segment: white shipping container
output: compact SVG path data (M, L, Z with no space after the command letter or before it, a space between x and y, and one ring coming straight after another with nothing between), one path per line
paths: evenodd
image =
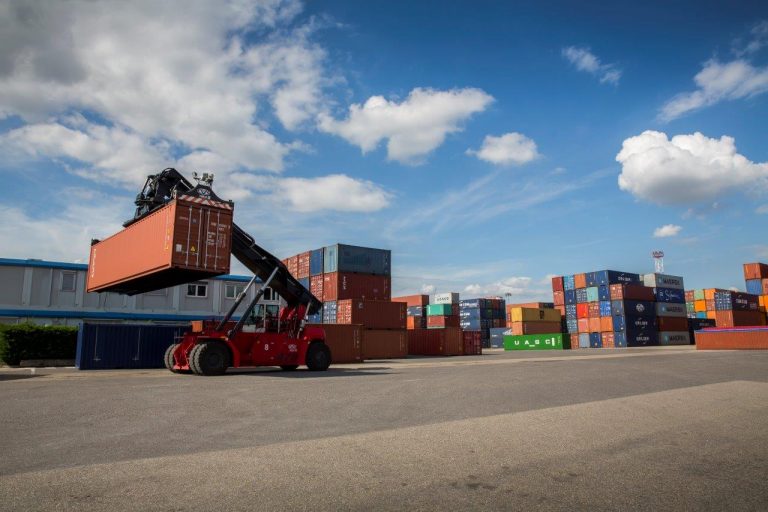
M459 303L459 293L453 292L449 293L445 293L435 294L433 297L432 304L454 304Z
M652 273L643 275L643 284L648 287L666 288L684 290L683 277L656 273Z

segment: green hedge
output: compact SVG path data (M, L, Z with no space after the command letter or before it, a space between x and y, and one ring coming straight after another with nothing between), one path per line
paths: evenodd
M4 325L0 330L0 358L8 365L18 365L21 360L36 359L75 359L78 327L42 326L32 324Z

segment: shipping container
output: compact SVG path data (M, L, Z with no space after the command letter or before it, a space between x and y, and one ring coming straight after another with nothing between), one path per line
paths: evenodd
M207 204L196 203L197 198L182 195L164 206L113 235L91 246L86 288L88 292L143 293L228 273L230 268L233 204L209 200Z
M611 300L610 289L611 288L607 285L600 285L596 288L598 288L598 299L601 301L607 300Z
M504 334L512 334L507 327L502 327L500 328L491 328L489 333L490 341L490 346L493 348L503 348L503 338Z
M635 316L613 315L613 332L635 332L651 330L656 330L656 323L657 317L653 316Z
M600 302L598 301L594 301L596 302L591 302L587 303L588 309L588 317L592 318L599 317L601 316L600 311Z
M566 305L572 305L577 303L576 298L576 294L575 290L571 289L572 290L566 290L564 293L564 300Z
M601 317L589 317L589 333L600 332L603 330L603 325Z
M652 273L643 275L643 282L644 286L668 289L675 289L684 291L683 277L657 273Z
M763 279L768 278L768 264L762 263L747 263L743 265L745 279Z
M695 289L694 292L694 300L698 301L699 300L704 300L706 299L705 294L705 290L703 289Z
M406 312L408 316L417 316L419 317L426 316L426 307L424 306L410 306L409 308L408 306Z
M599 302L599 315L602 317L608 317L612 316L612 304L610 300L604 300Z
M615 341L615 332L611 331L601 333L601 344L602 348L616 348Z
M578 288L575 290L576 296L576 303L583 303L588 302L588 299L587 292L586 288Z
M363 337L363 325L339 324L306 324L309 326L319 327L323 329L325 333L325 342L331 352L332 364L363 363L362 343Z
M310 278L308 277L304 277L306 278L297 278L297 281L305 288L309 290L310 288Z
M458 316L451 315L439 316L431 315L433 316L427 316L427 327L430 329L450 327L460 327L460 321ZM467 325L474 329L475 328L483 327L482 323L480 326L472 325Z
M571 305L566 305L565 308L565 314L566 318L570 319L574 319L578 318L577 313L577 307L576 303Z
M324 248L323 264L325 273L351 273L372 274L382 276L391 276L391 251L389 250L361 247L342 244L337 244Z
M637 283L641 281L640 275L639 274L609 270L604 270L602 271L595 272L596 281L598 285L603 285L607 286L615 284L626 284Z
M602 316L599 318L600 324L600 331L604 332L613 331L613 320L612 316Z
M580 348L579 343L579 334L575 333L573 333L569 335L568 336L570 340L570 344L569 348L573 350ZM564 346L566 337L564 334L563 338L564 342Z
M575 274L574 277L575 288L578 289L582 289L586 288L586 276L583 272L579 274Z
M715 312L715 318L718 328L728 328L746 326L762 326L766 325L766 315L762 312L756 311L719 310Z
M690 333L686 330L684 331L660 331L658 334L658 341L659 345L689 345L691 342Z
M683 289L667 288L662 288L658 287L653 289L654 294L656 302L674 303L685 304L685 293Z
M763 279L749 279L745 281L746 289L747 293L755 295L763 295Z
M553 304L557 306L560 305L564 305L565 303L565 292L563 291L553 291Z
M595 285L595 287L590 287L586 288L586 298L587 302L596 302L600 300L599 295L598 289Z
M333 324L337 323L337 301L329 301L323 303L323 323Z
M527 321L536 321L559 322L561 318L560 314L557 310L553 309L534 308L508 307L508 321L516 322Z
M564 291L571 290L575 290L575 278L572 274L567 276L563 276L563 287Z
M313 295L319 300L324 300L324 279L322 274L310 277L310 290Z
M416 331L364 329L363 332L362 355L365 360L378 359L392 359L405 358L408 354L408 332L414 332Z
M695 341L697 350L764 350L768 349L768 327L719 328L709 328L701 330L695 332Z
M310 258L310 275L314 276L323 274L323 259L324 249L321 248L311 251Z
M590 346L590 338L589 333L585 332L581 332L583 333L579 333L578 338L579 339L578 346L580 348L589 348Z
M656 301L653 289L642 285L634 284L622 285L624 284L614 284L609 286L611 300L627 300L650 301Z
M612 315L652 316L656 315L656 303L647 301L619 300L611 302Z
M686 317L688 312L686 304L668 303L660 302L656 304L656 312L657 316L676 317Z
M323 301L331 301L349 299L362 299L388 301L391 299L391 277L387 276L367 274L360 274L340 272L328 273L323 275Z
M168 347L190 330L190 324L168 325L140 324L120 324L88 323L80 324L78 333L75 365L79 370L102 369L129 369L160 368L164 367L164 356Z
M577 319L567 319L566 322L566 331L570 333L577 333L579 332L578 321Z
M595 272L587 272L586 274L585 272L586 287L596 287L597 285L596 277L595 276Z
M449 293L445 293L435 294L432 301L432 304L459 304L459 293L453 292Z
M297 255L297 272L295 276L299 279L306 278L310 278L310 268L311 250Z
M563 350L563 333L543 333L545 334L521 335L504 335L504 349L509 351L514 350Z
M688 319L688 331L694 331L706 328L716 327L716 321L712 319L700 318L696 318L694 319Z
M590 344L590 348L602 348L601 332L590 332L589 335Z
M657 329L660 331L688 331L688 319L685 317L675 317L663 316L657 318Z
M293 256L285 259L283 262L286 266L289 273L296 277L298 273L298 256Z
M482 355L482 335L481 331L463 331L463 355Z
M398 302L378 301L358 299L337 300L337 324L360 324L369 329L406 329L406 304Z
M425 295L419 294L420 295L415 295L396 297L394 297L390 300L393 302L402 302L406 303L409 308L415 306L424 307L429 304L429 295Z
M658 345L658 332L654 330L650 330L646 331L614 332L614 342L616 347L630 347L653 346Z
M453 304L447 303L442 303L440 304L431 304L427 305L426 312L427 310L427 316L445 316L454 314L454 309Z
M539 321L535 322L514 322L507 324L513 335L546 334L560 332L561 326L561 322L552 322Z
M579 333L584 333L589 332L589 318L581 318L577 320L577 328Z
M407 316L406 329L427 329L427 316Z
M413 355L440 356L453 356L462 354L463 335L461 329L455 328L448 328L444 329L428 329L407 331L408 343L408 354Z
M562 276L556 276L551 278L553 292L560 292L564 291L564 281Z

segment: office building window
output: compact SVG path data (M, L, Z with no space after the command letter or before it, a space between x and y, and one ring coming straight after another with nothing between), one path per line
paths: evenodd
M207 297L207 283L195 283L187 285L187 297L198 297L202 298Z

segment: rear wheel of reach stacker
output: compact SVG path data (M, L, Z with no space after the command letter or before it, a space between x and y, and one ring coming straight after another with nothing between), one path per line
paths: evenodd
M174 343L167 348L164 357L164 361L165 367L169 370L174 373L180 373L180 370L174 369L174 353L176 349L179 345L178 343Z
M313 341L307 349L306 358L306 366L311 371L325 371L331 365L331 352L328 346L324 343L320 341Z
M198 343L190 352L189 357L190 363L190 367L195 374L208 376L215 375L221 375L225 373L230 364L230 358L229 349L222 342L216 341L204 341Z

